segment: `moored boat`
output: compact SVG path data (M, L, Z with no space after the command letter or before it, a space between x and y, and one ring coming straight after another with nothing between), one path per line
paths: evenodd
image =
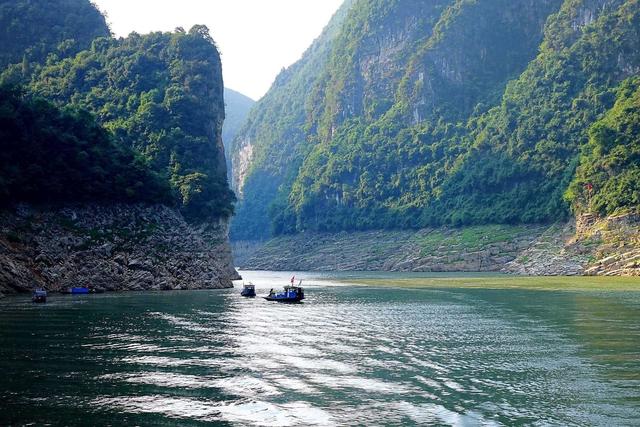
M65 289L64 288L61 292L61 293L66 294L88 294L92 291L87 287L70 287Z
M32 294L32 302L35 303L46 303L47 297L47 292L44 288L39 288L34 290Z
M255 287L252 283L247 284L243 285L243 289L241 292L241 296L246 297L254 297L256 296Z

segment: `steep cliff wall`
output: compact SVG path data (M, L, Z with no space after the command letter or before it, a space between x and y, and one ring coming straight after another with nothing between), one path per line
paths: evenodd
M227 166L227 172L229 176L229 180L231 183L231 145L236 135L244 124L251 109L255 102L254 100L236 91L225 87L224 90L225 118L222 130L222 139L225 149L225 154Z
M568 222L586 196L582 191L573 191L571 200L565 195L573 179L576 189L588 180L604 189L585 172L590 163L609 163L588 158L576 181L576 169L591 130L612 107L621 83L640 72L639 30L640 4L637 0L463 0L405 1L356 0L333 25L330 38L323 39L323 60L303 73L304 59L282 74L289 81L305 80L308 90L304 92L276 83L265 99L275 96L292 101L276 115L258 103L250 121L253 130L274 124L278 133L249 134L244 146L236 148L237 184L245 197L234 221L239 227L238 239L254 239L304 232L327 232L381 230L413 230L433 227ZM633 190L618 193L636 193L632 178L638 172L630 171L609 182L604 194L617 183ZM613 145L609 133L603 133L597 146ZM620 206L613 204L607 215Z
M188 224L179 212L164 206L128 205L101 206L97 205L69 205L62 207L37 207L21 205L16 208L2 211L0 215L0 293L26 292L37 286L56 291L72 286L86 286L111 291L136 290L207 289L232 287L232 280L240 278L233 267L227 235L227 220L197 225Z
M74 57L48 63L32 80L28 89L62 106L73 105L90 111L104 127L111 131L117 143L136 150L151 168L164 176L172 188L175 202L189 220L205 220L230 216L233 211L234 196L228 185L226 163L222 138L222 128L225 117L222 69L220 55L206 27L196 25L187 32L181 30L171 33L131 34L128 38L95 40L90 49L81 52Z

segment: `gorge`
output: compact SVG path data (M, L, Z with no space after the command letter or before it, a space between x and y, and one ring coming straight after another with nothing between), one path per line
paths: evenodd
M640 0L182 0L0 0L0 373L0 425L281 426L406 425L638 425L640 413ZM265 85L280 71L267 94Z
M312 270L480 271L541 275L640 275L640 167L638 127L640 120L640 9L636 0L454 0L418 1L346 0L299 61L280 72L268 93L257 102L224 87L220 54L206 26L115 38L102 15L88 0L59 1L48 10L37 0L0 2L1 132L0 200L2 207L0 293L14 293L40 285L55 290L86 279L109 289L167 289L230 286L235 274L227 235L230 230L237 266L247 269ZM51 257L55 241L69 242ZM166 259L182 259L169 269ZM118 215L131 219L131 224L117 220Z

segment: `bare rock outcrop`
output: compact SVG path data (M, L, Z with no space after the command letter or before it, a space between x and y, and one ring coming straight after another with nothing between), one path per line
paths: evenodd
M591 259L585 271L585 275L622 276L640 276L640 212L628 212L623 214L611 216L606 218L595 218L589 221L591 223L578 228L575 241L580 244L590 249Z
M179 212L165 206L127 205L100 206L86 205L39 208L23 205L0 212L0 293L26 292L37 286L56 291L73 286L88 286L111 291L136 290L203 289L231 287L233 280L239 277L233 266L228 237L227 221L194 225L187 223Z
M325 271L363 271L367 270L421 272L500 272L521 275L563 276L594 275L640 276L640 213L628 213L600 219L594 214L581 215L573 222L548 225L526 225L516 226L500 225L478 226L456 229L448 228L396 231L369 231L345 233L306 233L278 237L266 242L233 242L239 267L250 269Z

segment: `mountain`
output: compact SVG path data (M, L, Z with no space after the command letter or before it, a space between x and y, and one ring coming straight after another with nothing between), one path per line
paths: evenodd
M231 143L245 121L251 108L255 104L254 100L236 91L225 87L224 90L225 112L225 119L222 130L222 138L225 149L225 156L227 160L228 170L230 167L230 151Z
M179 207L184 214L193 220L228 218L233 211L234 196L228 186L221 133L225 116L220 55L206 27L196 25L188 32L178 28L174 33L131 34L128 38L112 39L103 17L93 4L86 0L57 0L52 3L39 0L21 0L1 3L0 18L11 27L29 28L25 32L5 30L7 42L0 51L4 58L25 58L25 67L10 64L0 76L0 83L7 85L23 85L29 93L53 102L60 108L74 107L92 114L121 150L131 150L140 160L140 166L161 177L171 189L171 204ZM104 170L105 177L112 171Z
M29 67L31 63L42 64L52 55L52 60L64 56L70 56L89 47L94 38L110 36L110 31L103 16L93 4L85 0L0 0L0 69L4 69L11 64L17 64L19 70Z
M155 33L144 35L132 34L126 39L98 38L92 43L91 48L72 57L48 64L36 74L28 88L35 93L62 105L71 103L89 111L112 133L119 144L139 152L153 170L163 175L173 189L175 201L189 218L204 220L229 216L233 210L233 193L228 189L224 151L221 136L224 117L223 89L220 56L205 26L195 26L189 32Z
M132 34L126 38L112 39L103 17L89 0L22 0L0 3L3 42L0 47L4 69L0 68L0 281L0 293L26 292L37 286L56 291L82 282L103 290L191 289L229 287L238 276L233 267L228 238L228 222L233 210L234 196L228 185L221 128L225 117L220 54L206 27L197 25L187 32L179 28L173 33Z
M324 67L329 58L330 48L343 20L354 2L347 0L336 13L322 33L307 50L299 61L279 74L267 94L256 103L247 120L232 143L230 157L233 165L232 187L242 201L237 208L237 213L232 225L231 233L236 239L264 238L270 235L270 223L267 211L279 194L278 189L285 181L289 186L304 157L301 149L306 137L305 124L309 89L314 87L319 78L318 71Z
M548 223L584 211L584 180L592 180L598 191L610 194L613 187L633 191L632 179L633 149L627 149L621 180L610 176L597 180L589 174L587 164L610 164L597 158L615 155L598 147L599 122L633 101L617 98L630 91L625 80L640 73L640 8L638 0L459 0L407 1L358 0L345 4L299 62L282 72L262 101L258 102L234 142L232 153L233 185L241 199L232 228L233 239L258 239L274 235L307 231L346 231L376 229L409 229L445 225ZM635 203L618 197L604 209L594 197L594 206L605 213ZM616 141L632 141L637 128L625 129Z

